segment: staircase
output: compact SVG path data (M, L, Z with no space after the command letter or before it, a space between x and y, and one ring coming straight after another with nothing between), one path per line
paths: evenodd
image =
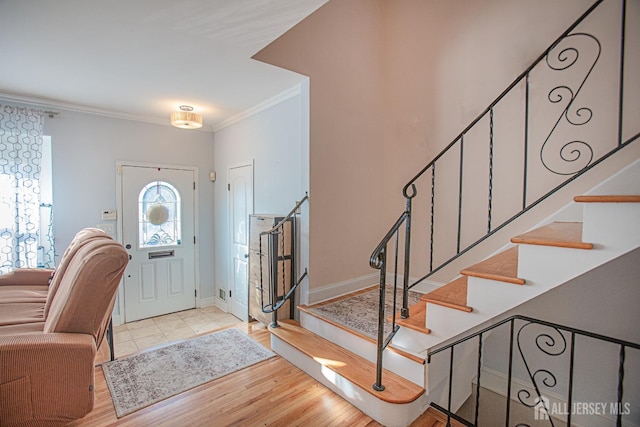
M482 326L500 314L640 246L640 195L590 195L574 197L574 203L582 205L584 212L582 221L553 221L511 239L510 246L483 261L462 270L461 276L433 291L424 294L418 303L410 307L411 317L399 320L400 329L385 352L384 392L374 391L376 348L375 341L312 314L308 307L301 307L301 322L283 321L280 328L272 328L272 349L385 426L408 426L425 411L433 400L439 400L447 389L445 380L450 372L442 366L426 363L428 353L466 332ZM460 407L471 394L471 381L475 372L475 354L470 351L466 368L464 355L455 368L470 386L453 398L453 407ZM640 175L640 163L630 173Z
M598 0L436 157L404 186L405 209L371 255L370 265L379 271L379 299L369 307L377 325L377 337L364 334L318 314L314 307L299 306L300 322L284 321L272 331L272 349L385 426L409 426L434 403L446 401L453 412L469 398L480 361L478 345L457 346L455 364L429 355L457 339L499 321L507 312L640 246L640 159L573 200L557 201L571 182L588 182L591 171L610 158L625 156L623 149L640 140L640 129L632 107L627 107L625 51L637 48L628 36L626 0ZM453 265L463 265L470 252L485 259L461 269L448 283L431 283L425 280L450 271ZM546 203L552 215L533 228L523 225L529 212ZM581 97L586 84L615 88L610 99ZM621 26L596 25L592 34L583 25L592 26L601 12L605 17L615 13ZM400 297L391 312L385 312L385 294L390 290ZM410 289L421 293L416 304L408 305ZM490 255L484 248L488 242L501 249ZM612 48L607 57L614 60L604 64L602 52ZM595 110L610 113L595 121ZM507 228L516 231L510 238L502 237ZM606 26L615 34L598 34ZM428 235L412 234L412 226ZM456 386L453 392L448 379L453 377ZM606 74L614 79L594 80ZM591 74L600 67L610 71ZM519 118L504 113L517 111Z

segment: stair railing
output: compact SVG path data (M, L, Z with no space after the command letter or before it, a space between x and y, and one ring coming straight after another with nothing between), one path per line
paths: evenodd
M640 138L640 123L636 116L624 121L625 53L631 44L627 39L627 0L598 0L563 33L481 113L415 176L403 188L406 207L401 217L383 239L370 258L370 266L380 271L380 301L384 302L385 282L387 273L386 246L390 238L405 223L404 243L402 318L409 317L407 291L420 283L478 245L565 186L620 150ZM588 17L594 17L605 5L609 7L615 2L620 11L619 26L611 31L616 31L619 45L614 48L616 73L605 73L610 80L604 78L588 87L596 85L616 88L611 103L619 111L611 118L613 133L599 139L613 141L611 146L592 146L584 140L594 131L593 124L585 134L585 125L593 121L594 111L592 107L577 105L587 82L594 80L593 71L600 62L603 45L596 36L580 29ZM497 184L505 184L494 179L499 165L494 159L503 154L500 146L496 144L496 132L502 123L513 128L512 117L508 117L501 123L498 119L505 109L513 115L513 108L503 107L516 96L519 100L522 93L522 156L519 178L522 182L522 194L500 193L502 199L518 199L519 208L498 216L508 218L498 222L494 204L498 198ZM409 284L412 239L411 234L412 202L418 193L417 186L420 179L426 179L429 190L427 199L428 219L428 272ZM548 110L555 113L554 119L546 122L531 112L533 102L532 79L544 73L559 74L570 73L574 81L580 72L578 82L548 84L550 90L544 90ZM486 182L486 197L483 209L467 207L470 212L485 211L479 222L484 223L484 230L474 230L473 237L465 236L463 232L464 207L471 204L464 190L465 178L475 183ZM486 135L487 141L483 148L488 154L485 166L488 172L480 176L472 176L464 151L471 146L478 147L477 133ZM438 185L441 181L458 184L455 206L447 206L438 213ZM382 352L390 340L379 331L378 344L378 372L382 369ZM453 230L456 242L444 242L434 237L437 229ZM532 182L538 185L542 172L551 183L542 188L532 187ZM458 164L457 170L442 164L446 157ZM450 211L454 211L457 218L451 228L447 223ZM379 326L384 323L384 309L381 304ZM383 388L377 379L375 389ZM455 250L446 254L447 245ZM396 266L393 277L400 274ZM608 127L599 123L596 129ZM478 164L478 158L474 156L473 163ZM516 180L512 175L505 180Z
M270 249L268 253L268 276L270 280L268 296L268 301L264 302L264 274L262 261L260 261L259 278L259 290L261 310L264 313L272 313L271 327L278 327L277 311L288 301L291 305L290 313L294 314L294 296L296 290L308 274L307 267L298 278L297 265L298 217L302 205L309 199L307 191L305 196L297 202L294 208L271 229L261 232L259 236L259 255L260 259L264 256L263 249L263 237L266 237ZM291 237L289 255L286 254L284 236L289 234L284 231L288 223L291 228L290 233ZM287 271L295 282L288 288ZM279 263L281 267L280 276L273 270ZM287 260L291 261L288 269L286 265Z
M640 344L610 337L521 315L515 315L445 346L429 352L427 358L428 365L437 354L448 352L448 384L445 407L432 401L430 405L447 416L447 426L451 426L451 418L466 426L477 427L481 409L481 386L483 367L483 349L486 344L486 339L491 333L508 328L509 345L504 351L508 356L506 400L504 419L506 425L528 426L527 422L512 422L515 413L512 409L512 393L514 391L519 403L531 409L536 420L547 420L552 427L558 415L566 417L566 425L571 427L574 405L574 382L576 375L577 339L605 342L618 347L617 374L615 381L616 400L607 402L610 411L600 411L616 417L616 426L622 426L622 416L630 410L629 403L624 401L625 370L628 350L640 351ZM452 397L454 385L454 351L469 342L477 347L476 355L475 392L473 399L473 419L469 420L452 411ZM516 358L524 367L526 377L514 381L514 369ZM550 396L562 399L566 396L566 404L550 405ZM566 362L563 358L568 359L568 363L555 373L552 367L556 361ZM539 360L544 358L549 364L543 365ZM562 390L565 385L562 380L566 380L566 395ZM599 359L599 363L603 364L607 361ZM599 384L603 389L608 384ZM590 375L589 371L580 373ZM513 390L514 385L520 390ZM566 378L560 377L566 374Z

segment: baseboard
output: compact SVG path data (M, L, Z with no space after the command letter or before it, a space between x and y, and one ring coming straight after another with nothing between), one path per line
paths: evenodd
M218 297L213 297L214 302L210 305L214 305L225 312L229 313L229 305L227 301L223 300Z
M204 298L200 298L197 302L197 307L199 308L217 305L217 298L215 297L208 297Z
M379 273L373 273L352 279L315 289L310 290L308 296L309 301L308 305L319 303L324 301L354 292L379 283Z

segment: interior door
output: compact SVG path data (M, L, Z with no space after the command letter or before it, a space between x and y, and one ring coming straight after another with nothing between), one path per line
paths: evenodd
M244 321L248 321L248 306L249 300L248 285L249 229L249 215L253 213L253 165L229 168L229 206L231 254L230 278L232 282L230 303L232 314Z
M194 308L196 300L195 265L195 170L134 166L122 166L122 176L121 180L123 243L131 257L124 276L124 301L125 323L187 309Z

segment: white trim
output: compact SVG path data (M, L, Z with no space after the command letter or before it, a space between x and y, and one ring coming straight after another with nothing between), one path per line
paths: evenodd
M53 100L48 100L0 92L0 100L19 103L34 106L53 109L58 109L120 119L170 126L169 120L156 117L139 115L112 110L87 106L83 105L69 103ZM213 132L213 126L204 125L196 131Z
M301 84L299 83L275 96L272 97L242 112L228 118L217 124L213 128L213 132L216 132L250 117L292 98L301 94Z
M431 280L425 279L413 288L410 290L417 292L423 293L427 293L432 291L446 284L447 283L433 281ZM394 281L394 277L393 273L386 273L386 282L387 286L393 285ZM402 274L398 274L397 279L398 288L402 288L404 276ZM409 280L409 284L415 283L419 278L410 276Z
M199 301L197 301L197 308L201 308L206 307L217 305L216 303L217 298L215 297L207 297L205 298L199 298Z
M229 306L226 300L223 300L217 296L216 295L214 305L226 313L230 313Z
M192 172L196 188L194 192L194 233L196 237L196 241L194 249L194 274L196 294L195 301L195 307L202 307L201 300L200 273L200 258L199 213L199 170L198 166L179 165L174 165L159 163L151 163L132 161L116 160L116 211L118 212L116 225L117 231L117 241L123 244L123 223L122 212L123 208L122 197L122 167L126 166L169 169L190 171ZM120 323L126 322L124 294L123 278L118 290L119 313Z
M379 273L372 273L370 274L340 282L327 286L316 289L309 290L309 300L308 304L310 305L351 293L379 283Z

